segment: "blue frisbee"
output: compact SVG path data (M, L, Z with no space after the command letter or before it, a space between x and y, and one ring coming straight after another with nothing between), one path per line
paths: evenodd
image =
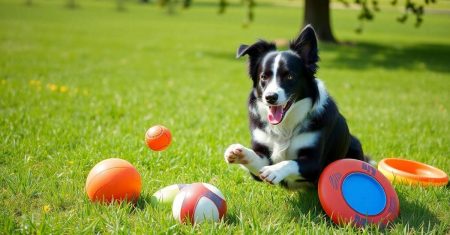
M334 162L327 166L322 173L319 179L318 192L321 204L324 210L333 221L338 224L346 224L351 223L357 226L363 226L369 223L374 224L384 225L396 219L399 213L399 202L397 194L386 177L368 163L359 160L351 159L343 159Z

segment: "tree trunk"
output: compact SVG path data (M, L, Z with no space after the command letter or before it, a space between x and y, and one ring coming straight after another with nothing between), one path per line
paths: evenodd
M319 39L319 40L329 42L336 43L337 41L334 36L331 29L330 14L330 0L305 0L304 15L304 25L311 24L314 28Z
M66 4L67 7L71 9L75 9L77 6L75 0L68 0Z
M125 5L125 0L116 0L116 5L117 3L116 8L116 10L120 12L122 12L126 10Z

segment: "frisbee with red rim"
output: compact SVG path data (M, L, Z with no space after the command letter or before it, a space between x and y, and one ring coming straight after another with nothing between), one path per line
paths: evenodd
M413 185L430 186L443 186L447 185L448 181L448 175L443 171L435 167L420 162L409 160L397 158L384 158L378 165L378 170L386 176L390 181Z
M324 210L329 217L337 224L346 224L350 223L359 226L364 226L367 224L376 224L384 226L393 221L398 217L399 211L399 199L394 189L388 179L382 174L368 163L359 160L351 159L342 159L332 163L326 167L319 178L318 189L319 199Z

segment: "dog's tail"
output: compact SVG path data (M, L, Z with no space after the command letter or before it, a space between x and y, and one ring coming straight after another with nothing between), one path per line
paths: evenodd
M371 158L372 157L368 155L364 155L364 161L368 163L374 167L377 168L377 162Z
M352 136L351 135L351 140L349 148L347 155L347 157L355 158L366 162L370 164L374 167L376 168L377 166L377 162L373 160L372 159L369 155L364 154L361 143L360 142L356 137Z

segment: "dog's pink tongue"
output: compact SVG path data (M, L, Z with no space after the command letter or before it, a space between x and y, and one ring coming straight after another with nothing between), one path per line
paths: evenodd
M268 119L270 123L275 125L281 122L283 114L283 110L282 106L270 106L268 115Z

